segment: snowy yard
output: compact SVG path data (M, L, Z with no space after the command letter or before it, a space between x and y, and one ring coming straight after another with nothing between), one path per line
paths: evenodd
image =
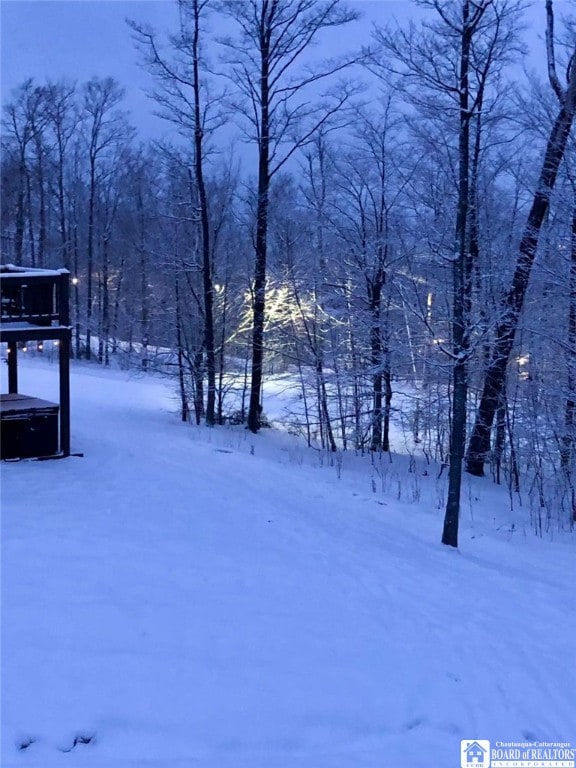
M510 534L507 496L484 479L467 488L471 503L464 517L460 552L442 547L437 472L417 468L418 479L399 471L378 489L368 460L345 456L340 474L294 438L268 430L255 437L240 429L199 429L179 423L170 387L162 381L80 366L73 369L72 447L86 456L59 461L3 463L2 473L2 768L449 768L460 765L460 739L576 741L576 609L574 540L568 535L544 542L517 523ZM40 360L22 363L21 391L56 398L57 368Z

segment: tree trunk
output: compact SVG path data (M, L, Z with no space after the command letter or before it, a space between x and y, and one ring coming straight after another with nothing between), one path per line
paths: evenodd
M567 396L565 405L564 426L564 433L561 448L561 466L570 483L572 463L574 459L576 419L576 204L573 209L571 233L570 264L569 293L568 338L568 359ZM572 488L572 520L576 523L576 505L574 501L574 492Z
M21 158L21 162L19 171L18 189L15 228L15 264L19 266L22 265L23 249L25 222L25 179L24 158Z
M326 439L326 444L331 452L336 452L337 448L332 427L328 406L328 401L323 362L321 355L317 355L316 360L316 370L317 382L319 405L320 419Z
M267 238L270 176L269 157L270 146L269 125L269 32L264 32L261 41L261 78L260 82L261 94L261 104L260 119L261 133L259 141L258 174L258 190L256 228L253 322L251 382L248 418L248 427L253 434L259 430L261 422L261 395L263 376L265 310L267 253Z
M91 157L88 225L88 241L87 278L87 300L86 331L86 359L91 360L91 333L92 311L92 295L94 244L94 214L96 189L95 166L95 161Z
M452 351L454 356L452 379L452 416L450 438L450 456L447 501L442 538L442 543L454 547L458 547L458 533L462 468L465 447L466 427L466 410L468 383L467 371L468 343L468 333L469 271L468 236L470 143L469 82L470 51L472 30L469 24L470 5L468 0L464 0L459 79L459 162L458 207L456 230L457 253L453 265Z
M196 424L200 426L204 412L204 379L203 350L200 349L195 352L193 362L193 373L195 386L194 391L194 407Z
M368 281L368 291L370 315L370 343L373 391L373 399L371 433L371 442L370 447L372 451L382 451L383 415L383 379L382 356L381 321L380 313L381 307L382 279L378 273L373 279Z
M504 390L496 414L496 436L494 450L495 480L497 484L501 484L501 467L504 450L506 434L507 412L506 392Z
M109 293L109 289L108 285L109 279L109 248L110 234L107 232L104 237L103 246L102 281L102 319L101 323L102 333L99 342L99 362L109 366L109 348L110 326Z
M71 269L66 218L66 201L64 177L64 153L62 147L59 146L57 181L58 214L61 246L61 256L63 265L67 269Z
M213 299L213 291L211 259L210 231L208 202L204 177L203 136L204 136L202 120L200 79L199 68L199 55L200 13L199 0L193 0L193 13L194 25L192 54L193 58L194 125L194 137L195 159L194 165L196 186L198 191L202 244L202 266L204 309L204 342L206 354L207 395L205 421L209 427L215 424L215 378L216 374Z
M41 268L45 267L46 250L47 228L46 197L44 173L44 152L39 139L36 143L37 147L37 154L38 162L37 169L39 197L39 224L38 247L38 263Z
M117 352L117 345L119 329L119 325L120 305L122 300L124 275L125 269L125 250L122 249L119 266L118 267L118 274L114 299L113 317L112 324L113 346L113 352Z
M73 249L73 268L74 276L73 280L74 294L74 312L75 334L75 355L76 359L80 359L81 355L80 324L80 298L78 272L79 272L79 254L78 231L76 205L74 205Z
M180 398L181 410L181 421L188 422L190 417L185 381L184 357L183 350L182 321L182 316L178 276L176 276L175 281L176 313L177 360L178 362L178 374Z
M384 368L383 372L384 390L384 403L382 449L385 453L390 451L390 429L391 407L392 398L393 394L391 382L391 373L390 368L389 349L384 349Z
M32 203L31 176L29 171L26 168L26 197L28 221L29 250L30 254L30 263L33 268L37 267L36 260L35 242Z
M144 203L141 191L138 196L139 218L139 226L140 276L141 308L140 314L141 336L141 366L144 371L148 370L148 354L150 309L149 304L150 300L148 284L148 261L146 248L145 229L145 220Z
M228 277L226 277L226 281L223 288L222 303L220 319L221 324L220 341L218 359L218 383L217 398L218 402L217 407L217 421L221 426L224 422L224 416L223 412L224 400L224 385L225 363L226 336L227 328L228 292Z
M549 208L551 194L554 188L560 164L564 155L576 108L576 55L571 62L569 85L564 100L549 137L537 187L519 248L519 254L511 286L502 302L502 313L496 329L495 339L485 376L481 397L466 457L466 471L475 476L484 476L484 463L490 450L490 438L495 415L505 384L506 372L516 333L537 249L540 232Z

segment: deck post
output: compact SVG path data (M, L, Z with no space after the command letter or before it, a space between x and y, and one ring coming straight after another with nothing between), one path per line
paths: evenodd
M66 335L60 339L59 348L60 407L60 450L64 456L70 456L70 345L71 333L69 330Z
M17 368L18 362L18 349L16 341L9 341L7 346L8 354L8 392L15 395L18 391L18 372Z
M58 303L59 311L59 325L66 327L59 344L59 367L60 389L60 449L64 456L70 456L70 369L71 335L69 303L69 274L68 270L60 275Z

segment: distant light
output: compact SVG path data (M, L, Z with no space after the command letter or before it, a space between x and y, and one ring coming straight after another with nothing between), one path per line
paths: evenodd
M37 349L40 351L44 350L43 349L43 345L44 344L40 343L37 345Z
M56 339L53 343L53 346L57 346L59 345L59 341L57 340Z
M23 352L26 352L27 350L27 346L24 346L22 349Z
M77 284L78 286L79 281L78 277L73 277L72 280L72 284L76 286Z

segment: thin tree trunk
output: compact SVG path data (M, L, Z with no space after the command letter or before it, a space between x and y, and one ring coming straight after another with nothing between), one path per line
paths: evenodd
M221 426L224 422L223 406L224 404L224 385L225 363L225 354L226 338L228 302L227 298L228 292L228 279L226 276L226 281L224 286L222 300L221 323L220 346L218 353L218 383L217 398L218 402L217 409L217 421Z
M65 268L71 269L66 218L66 200L64 178L64 158L61 146L59 149L58 171L57 184L58 212L61 248L61 258Z
M149 321L150 311L149 305L150 299L148 285L148 262L145 237L145 224L144 203L141 191L138 196L139 218L140 231L139 236L140 266L140 281L141 303L140 319L142 352L141 355L141 366L144 371L148 370Z
M213 302L213 291L211 259L210 231L208 202L204 178L203 135L204 137L201 108L201 96L199 66L199 35L200 9L198 0L193 0L193 16L194 22L193 45L194 135L195 159L194 165L196 186L198 190L202 244L202 267L204 306L204 342L206 354L207 395L205 421L208 426L214 425L215 419L215 376L216 372L215 357L215 346Z
M24 159L21 159L21 164L19 170L19 185L18 189L16 213L15 230L15 265L22 265L23 249L25 222L25 185L24 181L25 177L24 163Z
M185 374L183 348L182 325L182 316L178 276L176 276L175 281L176 313L177 360L178 362L178 374L181 410L181 419L184 423L189 421L189 409L185 383Z
M97 320L97 358L99 363L102 364L103 360L103 354L104 350L103 343L103 327L102 323L103 317L103 279L102 268L96 273L97 285L97 294L98 300L97 305L98 309Z
M254 288L251 383L248 419L248 427L254 434L259 430L261 421L261 395L263 376L265 307L267 255L267 239L270 174L269 146L270 142L269 129L269 41L270 34L269 30L263 33L261 41L260 120L261 131L258 149L258 197L257 201Z
M36 261L36 256L35 241L33 219L32 201L31 182L30 173L26 169L26 199L27 203L28 225L29 246L30 258L30 263L33 268L37 266Z
M335 384L337 393L340 433L342 444L342 449L347 451L347 441L346 420L345 405L344 401L340 371L337 359L337 354L334 353L335 340L334 337L335 335L333 329L331 329L331 343L333 351L332 360L332 367L334 372Z
M93 273L94 247L94 212L95 206L96 184L94 161L91 157L90 182L88 224L88 242L87 246L88 250L87 269L87 289L86 306L87 310L86 319L86 359L91 360L91 338Z
M390 359L389 349L385 349L383 357L384 365L383 375L384 387L384 402L382 450L385 452L390 452L390 429L391 405L393 394L391 382Z
M368 281L368 289L370 316L370 339L373 392L372 422L371 429L371 442L370 447L372 451L382 451L383 413L383 380L382 357L381 320L381 304L382 278L378 273L372 280Z
M75 208L75 213L73 233L73 266L74 276L73 280L74 294L74 311L75 333L75 353L76 359L80 359L81 355L80 324L80 305L79 282L78 274L79 266L79 254L78 231L76 205Z
M194 392L194 405L196 424L200 426L204 412L204 361L203 350L199 348L194 355L193 369L193 373L195 385Z
M120 305L122 298L125 264L125 251L122 249L118 271L118 275L114 300L113 319L112 323L113 345L113 352L117 352L117 345L119 329L119 319Z
M506 396L506 392L503 390L501 401L498 407L496 415L496 437L494 449L495 480L497 484L501 484L501 467L504 450L506 434L506 415L507 409Z
M47 229L46 196L45 191L44 168L44 154L40 142L37 142L38 168L39 212L38 258L38 263L41 268L45 266L46 249Z
M318 388L319 403L319 407L321 419L321 423L323 423L327 446L332 453L337 451L337 446L335 441L329 412L326 382L323 367L323 361L320 355L316 360L316 372Z
M100 340L100 349L99 362L109 366L109 348L110 326L109 295L108 280L109 282L109 247L110 235L108 231L104 236L103 247L102 280L102 334Z
M469 110L469 72L472 29L470 25L470 0L464 0L459 79L459 162L458 207L456 230L457 253L453 265L452 323L452 350L454 357L452 380L452 414L450 436L450 457L447 500L442 538L442 543L454 547L458 547L458 533L462 471L462 462L464 457L466 430L466 410L468 383L467 369L468 343L468 318L467 305L469 290L468 244L469 176L470 115Z

